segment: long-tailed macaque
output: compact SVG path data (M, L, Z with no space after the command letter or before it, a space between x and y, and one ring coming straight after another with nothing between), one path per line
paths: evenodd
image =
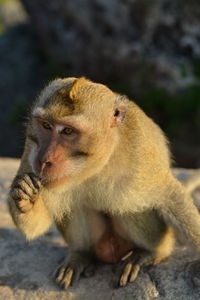
M170 155L166 139L159 127L133 102L122 96L113 92L108 88L101 84L94 83L84 78L68 78L54 80L42 92L31 109L30 117L27 126L25 147L20 167L10 189L9 204L10 212L16 225L28 240L32 240L45 232L54 221L69 247L69 253L56 273L56 281L62 288L66 289L83 274L88 275L92 274L92 266L99 260L109 263L115 263L117 272L116 282L117 286L123 286L135 279L141 266L161 261L170 255L173 249L174 241L174 233L173 228L180 230L192 244L200 251L200 216L190 196L179 181L173 177L170 167Z

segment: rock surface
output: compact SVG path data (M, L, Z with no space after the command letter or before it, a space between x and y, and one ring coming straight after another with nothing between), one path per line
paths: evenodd
M160 300L199 300L200 290L200 263L197 256L186 246L177 246L175 253L171 258L157 266L147 268L141 271L135 282L124 288L116 289L112 289L112 268L108 265L104 265L99 267L94 277L81 279L77 286L65 291L59 290L52 280L52 276L55 270L67 251L61 238L54 227L44 236L37 240L28 244L23 237L14 226L7 210L6 199L7 192L11 181L16 172L20 160L8 159L0 159L0 299L21 299L35 300L44 299L77 299L98 300L102 299L107 300L120 300L124 299L147 300L155 299ZM181 179L197 171L181 170L175 170L175 174ZM200 203L200 192L197 190L193 195L198 207Z

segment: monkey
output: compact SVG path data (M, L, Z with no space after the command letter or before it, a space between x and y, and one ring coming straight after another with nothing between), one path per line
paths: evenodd
M97 262L101 261L115 266L115 274L113 280L114 286L123 287L129 282L133 282L137 276L141 267L151 264L156 264L170 256L174 248L175 238L175 230L179 230L196 249L200 251L200 217L190 195L181 183L174 177L171 167L171 156L167 139L159 126L140 109L138 105L127 97L114 92L105 85L93 82L83 77L78 78L71 77L62 79L56 79L43 89L31 108L26 128L26 140L19 170L11 185L8 200L9 210L15 224L26 237L30 241L45 233L54 222L69 247L68 254L55 273L55 280L61 288L67 289L79 279L81 275L90 276L94 273ZM191 186L188 180L187 185L189 190ZM200 180L195 180L197 186Z

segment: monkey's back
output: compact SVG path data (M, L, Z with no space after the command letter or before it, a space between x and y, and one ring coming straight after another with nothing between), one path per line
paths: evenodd
M171 161L169 147L169 143L164 133L158 125L141 110L139 106L132 101L128 100L126 101L127 109L127 113L124 122L119 130L121 131L121 135L122 139L124 138L131 149L132 153L139 152L139 155L146 155L142 158L146 161L153 159L153 161L159 160L161 164L166 166L167 168L170 167Z

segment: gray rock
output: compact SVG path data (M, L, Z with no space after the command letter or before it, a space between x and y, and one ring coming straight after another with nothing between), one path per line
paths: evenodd
M7 210L6 199L8 188L19 164L19 160L9 159L0 159L0 262L0 299L20 299L35 300L44 299L63 299L112 300L120 300L124 299L131 300L149 300L153 299L162 300L199 300L200 292L200 261L198 261L198 255L192 252L190 248L178 243L174 253L169 259L156 266L146 268L141 271L135 282L124 288L116 289L112 289L112 266L108 265L103 265L98 268L94 277L90 278L82 278L76 286L66 291L59 290L52 280L52 276L55 270L65 255L67 250L62 239L55 228L51 228L47 234L33 242L27 243L24 238L15 227ZM176 176L182 180L184 178L198 171L180 169L175 171ZM197 190L194 195L197 205L200 203L200 192Z

